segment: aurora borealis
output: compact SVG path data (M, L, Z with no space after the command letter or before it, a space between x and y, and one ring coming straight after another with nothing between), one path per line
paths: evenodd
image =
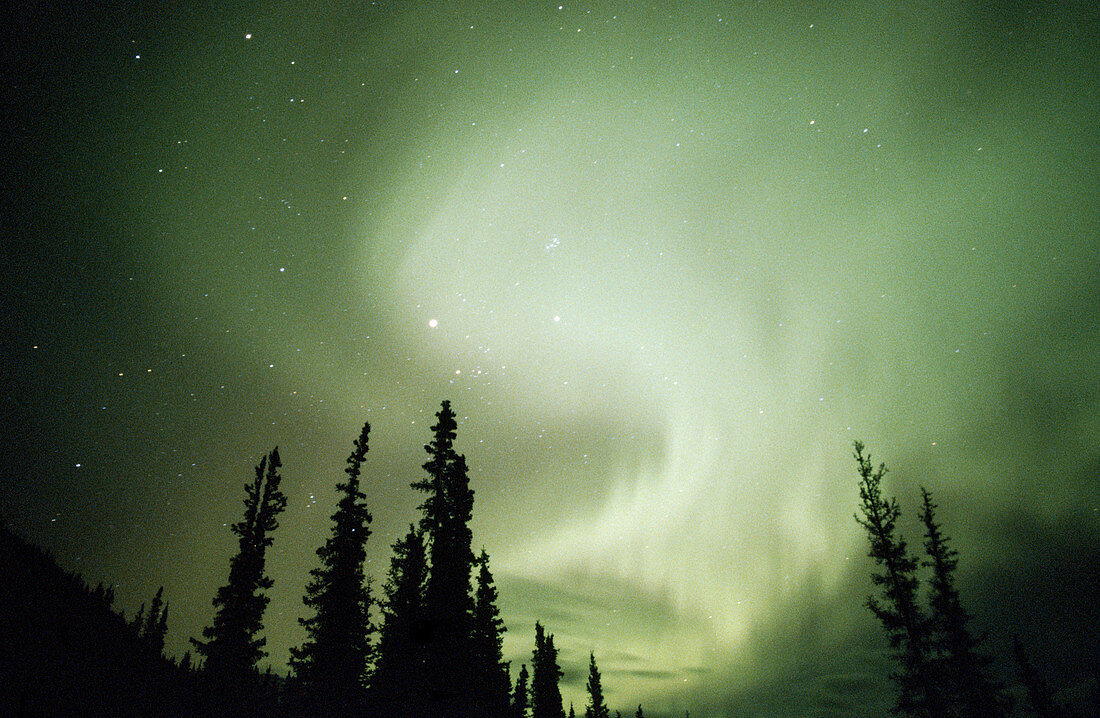
M850 446L859 437L890 469L889 487L913 520L922 483L936 493L943 524L960 552L963 595L1008 674L1011 633L1024 635L1058 687L1084 686L1100 620L1100 83L1100 14L1088 3L561 3L356 3L335 10L287 2L190 9L28 6L20 29L5 173L5 424L0 510L14 528L93 581L113 582L129 615L162 584L172 607L168 646L178 656L211 618L210 598L224 579L244 483L264 451L279 445L288 504L268 559L274 586L265 629L276 671L300 640L301 592L334 508L333 488L363 420L373 425L363 482L374 517L369 573L381 584L392 544L417 517L414 491L435 410L450 398L475 492L474 543L488 550L499 585L512 667L530 660L535 619L556 634L566 672L565 697L582 707L588 651L596 651L611 708L710 716L879 716L890 697L883 638L862 602L870 590Z

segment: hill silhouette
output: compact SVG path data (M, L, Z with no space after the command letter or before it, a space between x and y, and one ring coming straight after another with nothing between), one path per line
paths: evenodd
M11 716L117 715L199 715L201 701L195 700L196 676L147 645L122 616L111 608L111 590L91 589L79 574L63 570L51 555L0 524L0 628L0 693Z

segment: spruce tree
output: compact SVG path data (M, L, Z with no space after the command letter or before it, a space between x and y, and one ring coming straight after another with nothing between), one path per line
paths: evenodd
M932 669L935 680L948 691L951 702L957 706L959 715L969 718L996 718L1007 714L1007 705L1000 686L988 676L991 658L980 651L982 637L974 637L968 628L971 617L962 605L959 593L955 586L954 575L958 563L957 552L950 547L948 538L944 535L935 519L936 506L929 491L921 488L923 504L920 518L925 527L925 548L928 558L924 563L931 570L929 606L930 612L929 648L932 654Z
M441 715L468 716L471 710L473 681L470 661L465 659L472 654L471 621L474 606L470 588L470 576L474 560L471 547L472 537L468 524L472 516L473 492L470 488L465 458L453 449L457 426L449 401L443 401L433 431L433 440L424 447L430 459L423 465L428 477L411 485L428 494L421 507L423 514L421 524L429 541L430 569L425 593L424 612L429 638L427 670L431 680L431 697Z
M265 552L273 541L272 533L278 526L277 517L286 507L286 498L279 488L281 462L277 447L256 466L254 480L245 486L244 515L241 521L234 523L231 530L239 539L239 552L231 559L228 583L218 589L212 603L215 608L214 624L203 629L204 640L191 639L196 649L204 658L204 671L227 688L241 685L256 676L256 667L259 660L266 655L264 637L258 636L263 626L263 615L270 598L263 592L273 585L272 579L265 574Z
M158 652L162 652L164 648L167 633L167 629L169 610L169 602L166 601L162 610L160 619L158 623L158 629L155 638L155 647Z
M869 597L866 604L882 624L899 669L890 675L900 689L893 713L938 718L943 714L943 699L929 667L927 639L928 620L917 601L919 582L916 572L919 561L910 555L904 538L897 534L897 522L900 516L900 509L896 500L883 498L881 484L886 471L884 463L874 470L869 454L864 455L862 442L855 441L854 453L860 476L859 492L862 517L856 515L856 520L867 532L870 544L869 556L878 564L880 571L871 575L873 583L882 588L882 598Z
M526 664L522 664L516 681L514 690L512 694L511 711L512 718L528 718L529 692L529 688L528 684L529 676Z
M635 718L644 718L644 713L641 704L639 704L637 710L635 714Z
M143 602L134 617L128 625L133 633L139 637L143 635L145 623L145 603Z
M1053 699L1053 692L1046 681L1031 662L1019 636L1013 636L1013 650L1020 678L1025 690L1027 701L1032 711L1037 718L1062 718L1061 713Z
M486 718L505 718L508 714L510 684L507 665L502 656L503 634L505 630L497 605L498 594L489 566L489 557L483 549L477 562L479 568L472 621L472 637L475 702L475 713Z
M311 570L303 603L315 613L312 617L298 619L307 632L307 641L300 647L291 649L290 664L296 679L313 702L322 702L333 708L351 706L360 700L370 659L370 594L363 568L372 518L360 487L361 466L369 449L369 423L365 423L347 461L346 480L335 485L340 497L332 521L331 535L317 551L321 566Z
M423 594L427 580L427 569L425 549L422 532L411 525L406 536L394 544L392 557L386 583L383 587L382 620L377 651L377 659L371 683L374 704L380 708L382 715L399 716L418 716L427 714L427 709L423 704L426 688L425 647L427 636L423 615Z
M149 612L140 636L152 650L158 655L162 653L166 636L167 622L166 612L167 607L163 600L163 585L157 591L150 605Z
M600 674L594 657L594 653L590 653L590 657L589 674L586 686L589 696L589 704L585 712L586 718L609 718L609 710L604 701Z
M533 652L532 665L533 671L531 687L531 718L563 718L563 705L559 684L560 678L564 675L557 663L557 652L553 640L553 635L546 635L541 624L536 622L535 648Z
M147 638L156 630L156 626L160 618L160 612L163 605L163 586L159 587L150 604L149 613L142 632L142 636Z
M164 648L167 631L167 626L169 603L165 601L159 612L154 626L151 615L146 629L145 640L154 653L158 656L162 655Z
M548 670L546 671L548 678L553 678L552 683L548 683L549 690L548 694L549 698L547 705L549 707L562 705L561 694L559 684L561 678L564 677L564 673L559 666L557 659L558 651L555 645L553 634L548 634L546 638L545 649ZM558 715L561 712L559 707Z

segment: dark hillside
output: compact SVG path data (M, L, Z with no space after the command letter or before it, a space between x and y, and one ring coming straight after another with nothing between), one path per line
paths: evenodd
M192 674L152 651L110 606L110 599L100 590L91 591L79 575L61 569L49 554L0 525L0 649L0 695L5 706L0 712L17 715L181 715L195 682Z

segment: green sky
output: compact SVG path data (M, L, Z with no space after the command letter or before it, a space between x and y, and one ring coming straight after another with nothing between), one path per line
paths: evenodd
M710 715L879 715L890 695L881 636L861 603L871 588L856 511L853 439L866 440L912 519L922 483L938 495L944 524L963 556L964 596L1000 652L1014 630L1033 642L1058 686L1077 686L1096 635L1100 555L1100 141L1100 17L1091 4L967 3L373 3L324 10L257 2L237 11L34 7L22 20L4 196L12 251L4 293L7 444L0 507L13 526L92 579L113 582L128 614L163 584L173 610L168 646L178 654L211 618L210 598L225 578L244 483L264 451L279 445L289 503L268 562L275 583L265 631L277 669L300 640L301 591L334 507L333 488L363 420L374 427L364 476L374 519L369 571L381 581L392 544L416 516L413 491L438 402L452 399L475 493L474 542L489 551L502 591L507 659L529 661L535 619L556 634L567 673L566 696L581 705L588 651L595 650L612 707Z

